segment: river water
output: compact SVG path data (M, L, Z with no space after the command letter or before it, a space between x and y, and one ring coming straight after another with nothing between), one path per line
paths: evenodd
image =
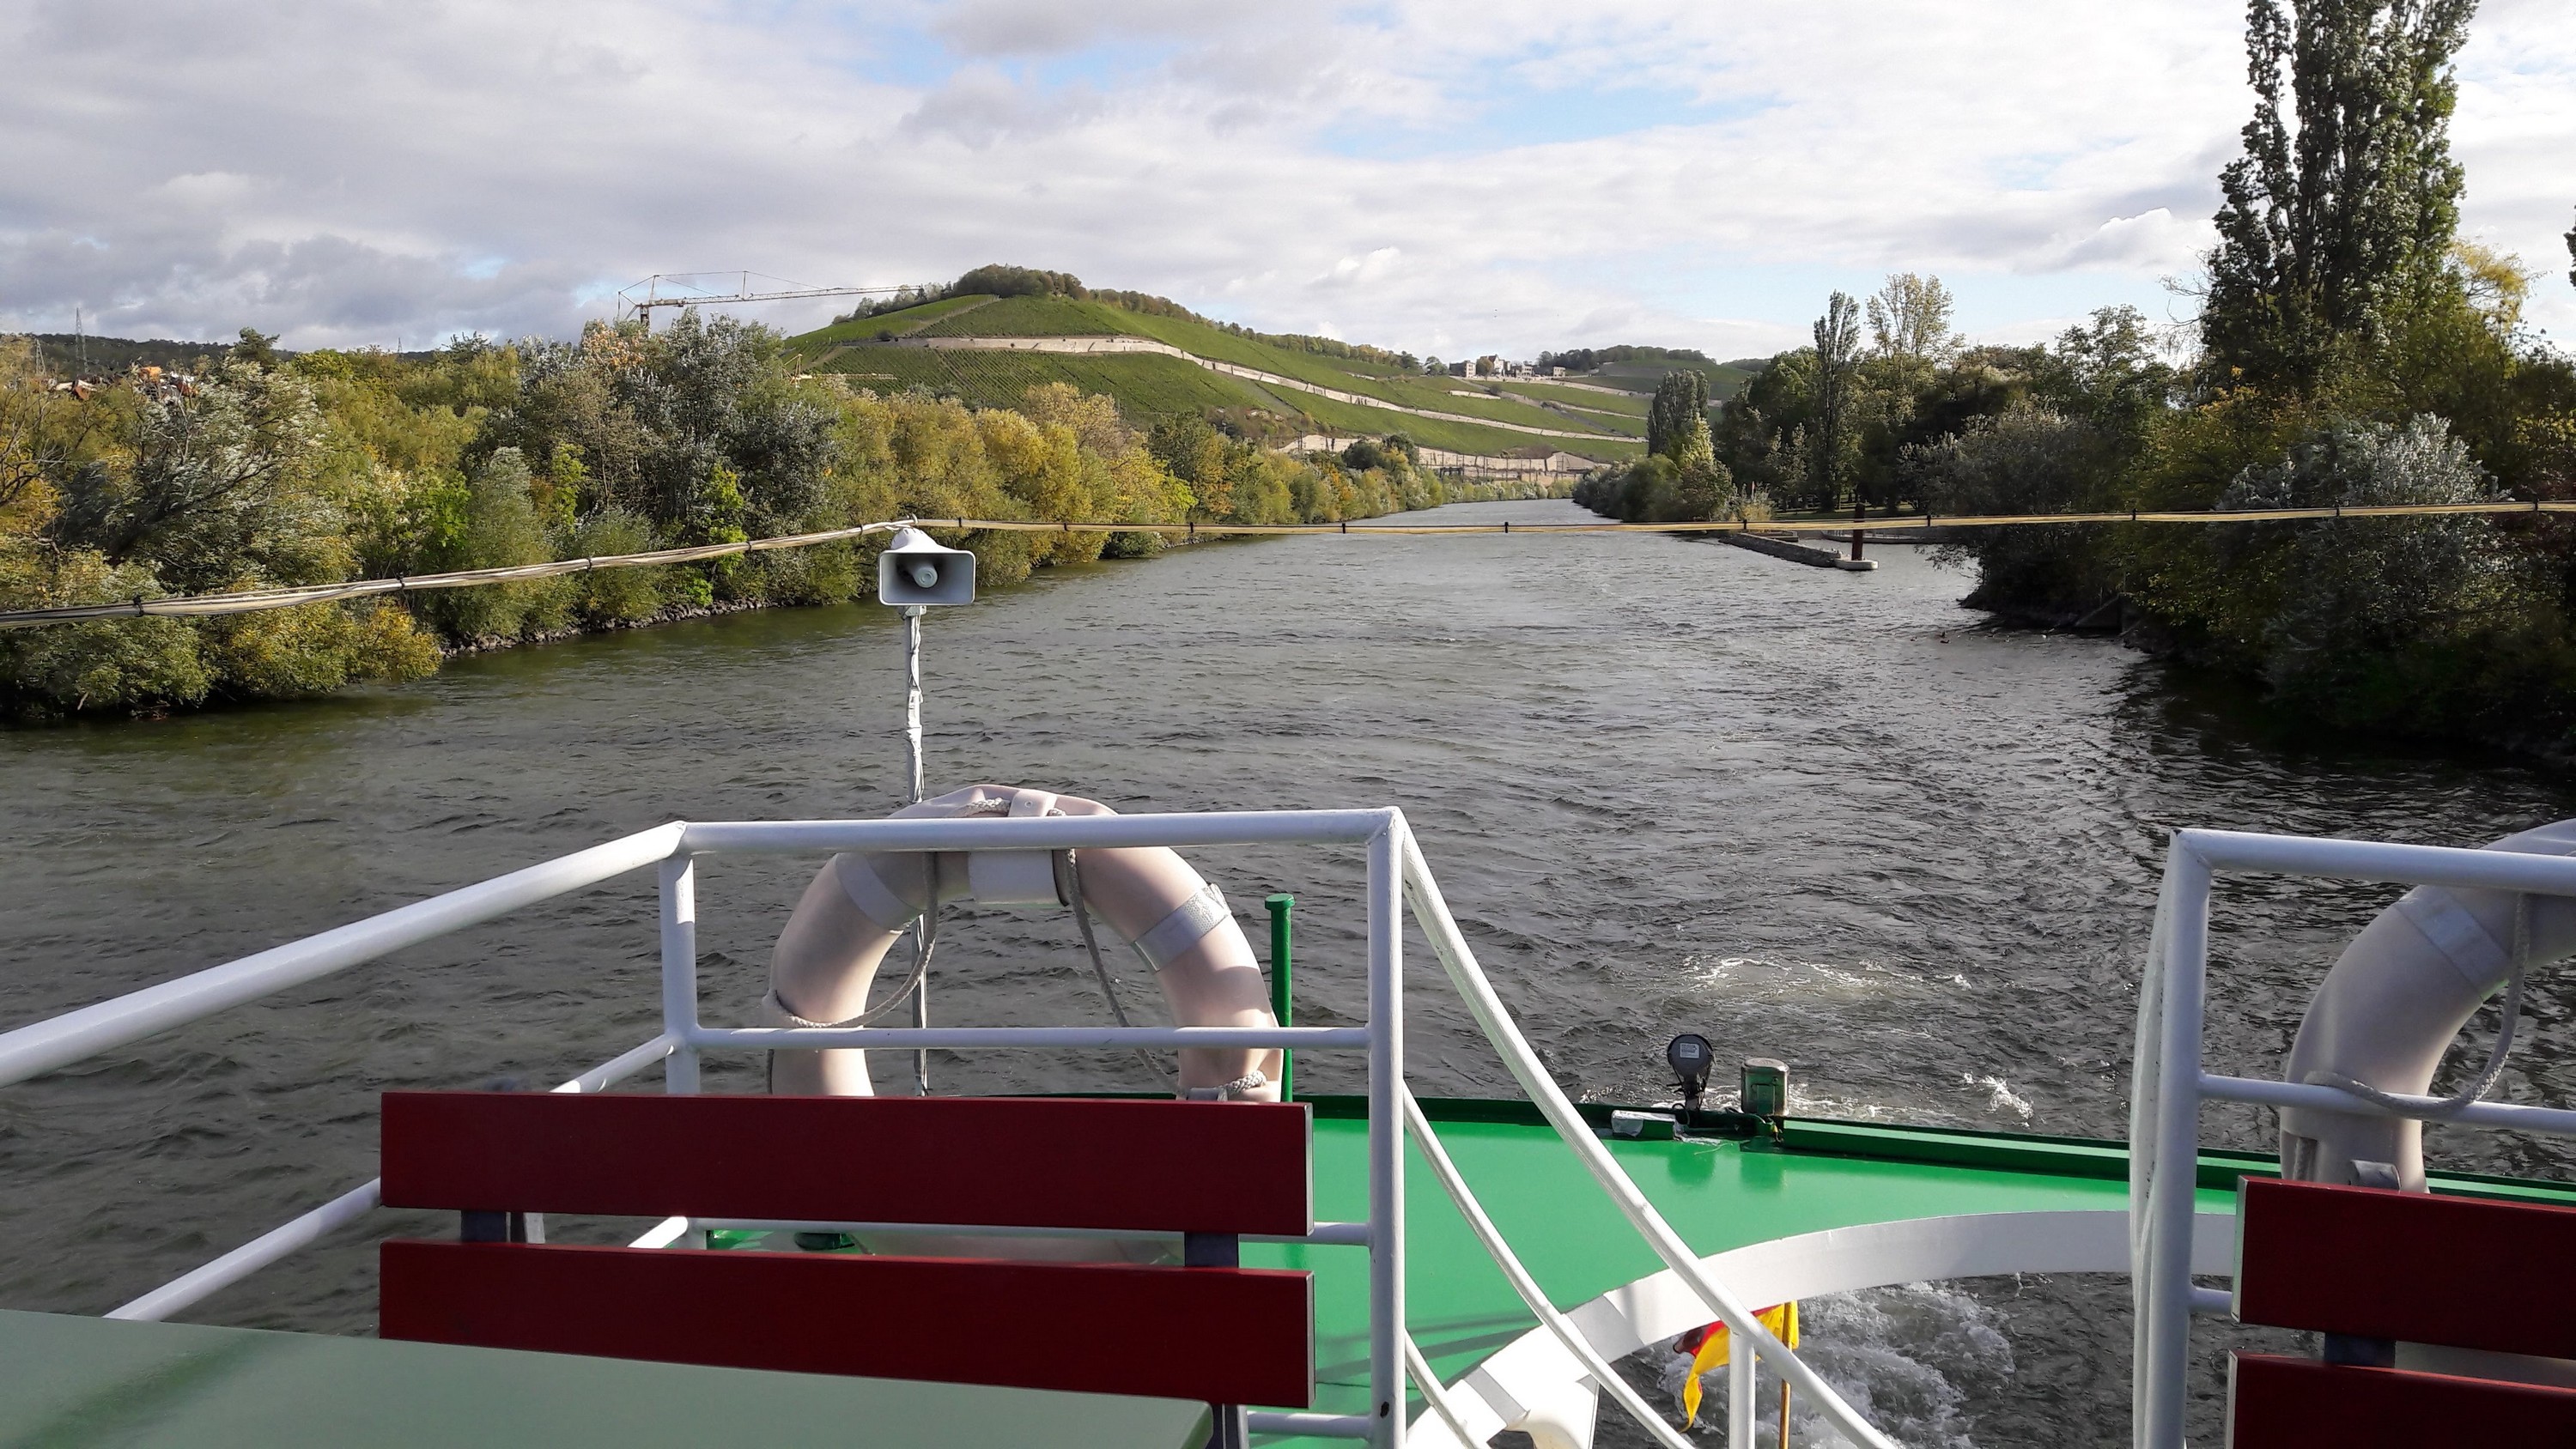
M2312 737L2231 688L2193 682L2102 639L1987 631L1954 603L1970 580L1893 546L1870 575L1811 569L1709 542L1657 536L1302 538L1184 548L1150 561L1057 571L927 621L928 765L933 791L979 780L1039 784L1136 810L1401 805L1485 964L1564 1083L1595 1098L1657 1099L1666 1038L1696 1028L1734 1058L1784 1058L1806 1113L2118 1136L2134 993L2166 834L2187 824L2468 844L2576 812L2576 785L2512 761ZM0 1025L52 1013L665 820L879 814L900 801L900 636L884 609L852 606L746 614L457 661L431 681L255 710L0 734ZM97 1313L372 1173L375 1094L391 1087L555 1081L648 1037L658 1020L649 878L541 907L0 1094L0 1304ZM2124 1441L2126 1332L2101 1285L2020 1283L1867 1310L1915 1322L1888 1351L1957 1387L1955 1407L1922 1417L1927 1439L1994 1444ZM2271 1072L2315 977L2388 891L2264 880L2229 883L2217 908L2213 1064ZM987 915L947 934L933 1008L947 1022L1089 1021L1103 1013L1065 920ZM1358 861L1350 852L1208 851L1202 862L1242 910L1275 889L1299 895L1300 1021L1331 1025L1359 1009ZM774 932L811 864L722 858L700 884L708 1019L746 1019ZM195 1310L204 1321L356 1331L372 1320L371 1253L353 1240L299 1258ZM1416 951L1409 1048L1418 1089L1500 1095L1509 1082ZM943 1091L1151 1086L1133 1059L935 1058ZM2564 1101L2570 1084L2563 1004L2544 989L2504 1095ZM2436 1135L2444 1162L2551 1171L2559 1159L2505 1138ZM1441 519L1574 520L1567 502L1453 505ZM1302 1089L1348 1088L1348 1073L1321 1054L1300 1065ZM2261 1147L2264 1120L2213 1111L2214 1133Z

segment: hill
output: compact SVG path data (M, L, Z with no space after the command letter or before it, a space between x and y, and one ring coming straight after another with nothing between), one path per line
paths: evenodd
M1381 435L1400 431L1425 446L1479 454L1540 454L1561 450L1610 462L1638 455L1644 434L1643 403L1570 389L1520 390L1408 368L1393 354L1324 339L1268 337L1187 314L1165 302L1146 312L1101 295L989 295L961 296L838 323L790 340L801 366L883 389L924 388L981 406L1014 407L1034 384L1062 381L1113 397L1134 426L1177 414L1222 412L1255 434L1283 438L1308 433Z
M174 371L194 371L228 354L233 344L159 339L137 339L40 333L24 335L35 344L42 364L49 372L67 378L79 373L96 377L121 374L135 366L153 366Z

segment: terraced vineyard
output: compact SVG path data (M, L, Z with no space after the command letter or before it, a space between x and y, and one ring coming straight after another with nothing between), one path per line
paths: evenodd
M938 321L991 304L995 299L988 297L966 296L944 299L895 312L834 324L792 339L790 345L809 357L830 347L878 340L882 332L897 337L910 335Z
M1605 392L1606 383L1580 388L1547 382L1498 379L1489 381L1491 386L1507 393L1526 397L1587 413L1636 420L1641 426L1648 409L1649 391ZM1452 385L1460 387L1482 387L1488 383L1452 378Z
M791 340L790 346L813 370L843 374L856 384L884 389L925 388L982 407L1014 407L1032 386L1060 381L1114 397L1133 425L1147 425L1157 417L1221 408L1265 411L1301 431L1377 435L1400 431L1427 446L1477 454L1540 453L1559 449L1607 461L1634 456L1641 445L1643 399L1629 412L1622 397L1558 388L1539 393L1494 389L1359 358L1296 350L1186 317L1141 313L1100 301L1022 296L954 298L819 330ZM1184 358L1152 353L1096 354L975 349L935 345L953 339L1115 336L1150 339L1197 358L1384 402L1381 408L1215 371Z
M1131 334L1135 329L1128 325L1137 315L1105 304L1063 298L1022 296L997 299L964 315L949 314L920 329L920 336L1056 336Z
M840 372L856 385L894 392L914 387L954 396L974 407L1017 408L1031 387L1059 381L1115 398L1131 426L1147 427L1159 416L1241 407L1294 411L1253 383L1208 371L1179 358L1152 354L1089 356L973 351L944 351L913 347L873 346L844 352L826 365L826 370Z

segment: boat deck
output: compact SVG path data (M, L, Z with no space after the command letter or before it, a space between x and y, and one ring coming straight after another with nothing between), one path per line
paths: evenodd
M0 1444L511 1446L698 1446L711 1442L847 1445L858 1423L873 1448L1044 1444L1196 1447L1207 1434L1204 1406L1157 1400L754 1372L259 1331L0 1312ZM1715 1255L1797 1235L1911 1220L1994 1213L2126 1213L2126 1151L2112 1142L1792 1120L1780 1139L1611 1140L1611 1151L1638 1186L1701 1253ZM1527 1103L1426 1099L1424 1109L1487 1211L1557 1305L1570 1310L1658 1273L1662 1266ZM1415 1155L1408 1170L1408 1322L1442 1380L1454 1382L1538 1326ZM1245 1266L1304 1268L1315 1272L1318 1411L1357 1414L1367 1406L1366 1252L1351 1246L1246 1243ZM1364 1218L1366 1126L1358 1099L1315 1100L1315 1209L1321 1221ZM2201 1212L2232 1212L2236 1178L2271 1171L2259 1156L2209 1153L2200 1162ZM2501 1178L2438 1178L2441 1190L2539 1201L2576 1202L2576 1190ZM1042 1352L1049 1337L1081 1326L1023 1322L994 1304L995 1353Z

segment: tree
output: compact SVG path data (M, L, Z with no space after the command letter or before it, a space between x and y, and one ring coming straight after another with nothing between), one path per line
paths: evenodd
M2475 0L2250 0L2246 53L2256 112L2243 131L2245 154L2225 169L2201 327L2207 356L2221 377L2310 387L2341 346L2375 347L2407 308L2436 286L2456 226L2463 171L2449 153L2447 128L2457 95L2451 60L2463 41ZM2285 77L2296 131L2282 110Z
M1924 277L1909 272L1890 275L1879 292L1867 299L1866 310L1875 352L1881 357L1916 364L1944 361L1956 352L1961 340L1951 329L1954 300L1937 276Z
M1706 434L1707 387L1705 374L1686 369L1668 373L1659 383L1650 403L1648 417L1648 451L1652 453L1671 456L1674 449L1692 436L1692 423L1697 422L1703 440Z
M279 339L277 335L265 334L247 326L240 329L238 342L230 349L230 356L236 361L274 367L280 359L274 347Z
M1818 425L1809 462L1816 493L1829 508L1839 496L1839 463L1850 406L1854 367L1858 350L1858 309L1851 297L1837 290L1829 298L1828 312L1813 325L1816 360L1816 416Z

